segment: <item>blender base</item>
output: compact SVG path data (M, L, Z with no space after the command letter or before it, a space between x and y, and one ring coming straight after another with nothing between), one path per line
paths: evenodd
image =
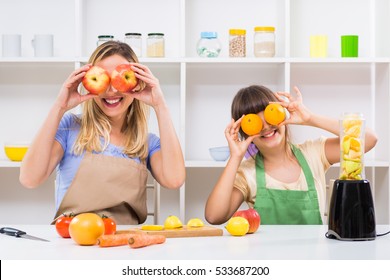
M376 237L376 229L374 205L370 185L368 180L336 180L333 186L333 190L331 198L329 210L328 231L326 235L329 238L348 241L359 241L374 240Z

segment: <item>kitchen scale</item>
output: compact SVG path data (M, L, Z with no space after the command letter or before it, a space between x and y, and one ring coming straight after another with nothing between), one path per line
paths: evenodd
M340 174L339 179L335 180L331 197L329 211L328 230L326 237L340 240L355 241L374 240L377 236L376 231L375 212L373 199L370 184L368 180L364 179L364 128L364 120L361 114L353 113L345 113L340 121Z

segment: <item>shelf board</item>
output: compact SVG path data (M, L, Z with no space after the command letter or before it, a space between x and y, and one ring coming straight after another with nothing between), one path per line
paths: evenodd
M287 60L283 57L262 58L248 57L239 58L225 57L205 58L197 57L186 57L188 58L183 58L183 62L190 63L270 63L270 64L274 63L278 64L287 62L285 61Z
M19 167L21 166L21 162L17 162L11 161L7 159L0 159L0 167Z
M267 58L245 57L241 58L221 57L212 58L190 57L168 57L158 58L140 57L139 60L142 63L155 63L159 64L176 63L201 63L199 64L208 63L267 63L271 64L292 63L366 63L390 63L390 57L376 57L340 58L342 57L336 58L320 58L298 57L275 57ZM0 63L87 63L89 57L0 57Z
M365 167L381 167L388 168L390 166L389 162L385 161L380 161L368 160L364 162ZM339 168L341 164L337 163L333 165L332 164L331 168Z
M377 58L367 57L347 58L338 57L330 58L307 58L297 57L287 58L287 62L294 63L380 63L378 62L384 63L389 62L389 58Z
M224 168L226 165L227 161L222 161L206 160L200 161L202 160L190 160L185 162L185 166L188 167L202 168L207 167L211 167Z
M75 57L0 57L0 62L3 63L73 63L79 60Z
M223 168L227 165L227 161L201 160L188 160L186 161L185 162L185 166L191 168L203 168L207 167L214 168ZM368 167L382 167L387 168L390 166L389 162L385 161L374 161L370 160L365 162L365 166ZM19 167L21 166L21 162L17 162L11 161L7 159L0 159L0 168L3 167ZM339 163L332 165L331 168L339 168Z

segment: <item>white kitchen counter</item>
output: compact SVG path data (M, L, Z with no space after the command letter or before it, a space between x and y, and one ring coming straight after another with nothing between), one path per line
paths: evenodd
M238 237L231 236L224 228L224 235L219 237L175 238L169 238L164 244L135 249L125 246L106 248L101 248L97 246L77 246L72 239L64 239L58 236L54 226L46 225L0 225L0 227L9 226L24 230L27 234L50 240L50 242L45 242L13 237L0 234L0 260L44 260L48 259L57 260L80 260L84 259L119 260L135 259L140 260L174 260L200 260L204 259L219 260L225 259L232 260L255 259L278 260L319 260L352 259L390 260L390 235L379 237L372 241L341 241L325 238L327 226L269 226L261 225L257 233ZM389 231L390 225L377 225L377 234ZM117 229L126 229L127 227L121 226Z

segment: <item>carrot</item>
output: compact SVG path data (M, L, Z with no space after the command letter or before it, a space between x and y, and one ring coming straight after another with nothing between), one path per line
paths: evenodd
M147 234L143 235L134 235L130 237L129 236L128 243L131 248L139 248L151 245L164 243L166 241L166 237L163 235L150 235Z
M103 235L98 238L98 245L101 247L107 247L122 246L128 244L128 240L134 235L137 235L135 234L124 233L120 234L104 235Z

